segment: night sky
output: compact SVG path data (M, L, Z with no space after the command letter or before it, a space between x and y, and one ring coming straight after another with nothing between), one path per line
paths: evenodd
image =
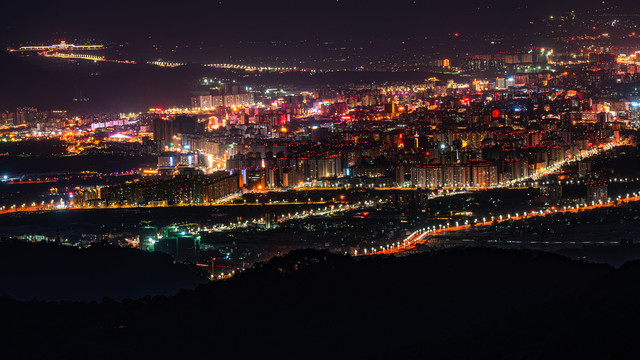
M596 5L602 6L601 1L585 0L553 1L549 0L523 1L504 0L484 1L438 1L400 0L392 1L370 0L329 0L307 1L279 0L266 1L256 0L233 1L229 0L209 1L115 1L45 1L36 2L20 1L4 2L0 7L3 16L0 28L0 40L6 43L62 38L96 38L104 41L135 42L151 37L159 41L220 43L239 40L338 39L347 38L368 39L381 37L434 36L455 32L486 32L509 33L530 25L530 21L571 10L580 11ZM623 12L634 11L638 6L636 2L619 0L606 3L619 4Z

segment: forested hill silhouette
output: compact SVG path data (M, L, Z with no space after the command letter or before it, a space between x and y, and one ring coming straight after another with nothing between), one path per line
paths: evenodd
M10 357L85 358L186 358L191 357L308 359L411 358L537 359L544 358L621 358L634 356L634 338L639 335L637 305L640 300L640 262L631 262L618 269L605 265L578 262L553 254L484 249L458 249L403 257L356 259L323 251L303 250L270 260L227 281L212 283L169 297L162 296L134 301L91 303L19 302L5 297L0 300L0 314L6 334L3 349Z
M85 249L44 243L29 243L8 240L0 243L0 295L7 295L20 300L62 300L99 301L106 296L114 299L139 298L149 295L173 295L183 288L194 288L199 284L207 281L204 275L193 268L179 264L175 264L170 256L160 253L145 252L134 249L98 244Z

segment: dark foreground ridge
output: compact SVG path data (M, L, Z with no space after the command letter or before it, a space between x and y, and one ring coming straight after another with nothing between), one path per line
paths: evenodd
M634 339L639 335L637 305L640 300L640 262L630 262L618 269L605 265L576 262L564 257L545 253L481 249L459 249L397 258L355 259L322 251L296 251L255 267L227 281L202 285L192 291L183 291L172 297L145 298L135 301L92 303L73 303L19 302L5 297L0 299L0 313L5 334L2 349L12 358L20 357L113 359L120 358L280 358L356 359L363 358L397 359L416 358L458 359L512 359L631 358L636 351Z
M80 249L75 247L41 243L28 243L17 241L0 242L0 295L8 295L15 299L28 301L34 299L54 301L66 300L99 301L106 297L118 300L129 298L135 299L150 295L174 295L181 289L187 288L194 289L197 285L207 281L203 274L188 266L175 263L168 254L145 252L134 249L97 244L90 247Z

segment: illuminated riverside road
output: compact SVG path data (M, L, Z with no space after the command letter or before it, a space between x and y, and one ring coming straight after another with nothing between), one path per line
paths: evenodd
M43 176L32 178L33 177L25 178L21 177L19 178L13 178L2 182L3 184L12 185L35 184L49 183L53 183L61 181L67 181L71 180L76 179L84 180L94 178L111 177L132 176L137 173L133 170L118 172L106 173L86 173L80 172L73 174L65 176L62 175L58 176L53 176L47 177Z
M447 233L461 231L473 228L483 227L507 221L515 221L535 217L541 217L555 214L574 213L609 207L613 207L634 202L640 201L640 195L634 193L633 196L628 195L608 202L589 205L585 204L560 208L555 208L537 211L525 212L518 212L511 214L487 217L483 217L481 221L476 220L473 224L469 224L467 220L463 225L457 222L425 228L415 231L403 240L383 247L364 249L361 251L355 250L351 255L358 256L381 255L398 254L415 249L417 244L423 244L427 242L429 236L435 236Z
M108 206L99 207L91 206L71 206L59 202L42 204L38 205L33 203L30 205L25 204L0 207L0 215L14 213L23 213L49 211L72 210L103 210L114 209L163 208L198 207L243 206L271 206L294 205L326 205L333 202L327 201L321 202L289 202L267 203L244 203L240 204L230 203L224 203L182 204L173 205L149 206L128 205Z

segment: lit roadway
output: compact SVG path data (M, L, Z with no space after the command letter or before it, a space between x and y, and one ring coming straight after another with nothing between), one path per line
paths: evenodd
M355 256L396 254L401 253L415 249L416 244L423 244L427 242L429 236L433 236L440 235L451 232L462 231L467 229L487 226L497 223L508 221L520 220L533 217L540 217L554 214L575 213L592 210L600 208L612 207L630 203L640 201L640 195L634 193L633 196L620 197L616 200L589 205L586 204L560 208L553 207L550 209L528 212L518 212L511 214L487 217L483 217L480 222L477 218L473 224L469 224L466 220L464 224L457 222L425 228L415 231L403 240L398 242L376 248L364 249L360 251L356 250L351 254Z
M224 198L217 202L202 203L198 204L183 203L171 205L120 205L98 206L85 206L73 205L64 201L47 203L43 202L39 204L34 202L30 204L26 203L0 207L0 214L39 212L45 211L68 210L86 210L91 209L95 210L106 209L126 209L149 208L186 207L190 207L197 206L202 207L255 206L273 206L275 207L289 205L329 205L333 208L333 204L336 204L341 210L344 205L346 209L354 209L359 208L360 203L354 208L345 201L302 201L280 202L257 202L231 203L232 200L239 197L241 195L233 195L235 196Z
M374 201L366 201L350 204L340 204L336 205L332 204L323 208L304 210L293 213L284 214L272 220L281 224L294 220L300 220L311 217L327 217L334 214L370 208L375 206ZM264 218L255 218L250 220L246 220L244 223L240 221L236 223L231 223L227 225L215 225L210 228L205 227L203 230L209 232L219 232L249 227L249 223L254 224L266 225L266 222ZM255 231L261 231L259 228Z
M218 203L188 204L181 204L161 206L121 205L104 206L100 207L92 206L71 206L68 204L57 202L56 203L36 204L32 203L31 205L25 204L0 207L0 215L12 213L23 213L49 211L64 210L86 210L91 209L95 210L108 209L160 208L175 207L199 206L203 207L236 206L270 206L293 205L325 205L331 203L330 201L324 201L322 202L290 202L268 203L243 203L239 204L231 203L222 204Z
M25 203L18 205L4 206L0 207L0 214L20 213L24 213L45 211L56 210L67 209L63 202L56 202L46 203L42 202L38 204L34 202L30 204Z

